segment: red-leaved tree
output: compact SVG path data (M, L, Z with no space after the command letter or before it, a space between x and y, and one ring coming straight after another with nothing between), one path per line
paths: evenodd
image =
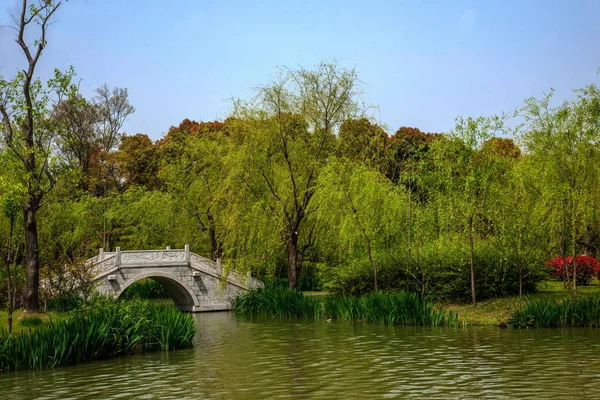
M580 256L576 256L577 272L577 285L589 285L592 277L597 276L600 271L600 261L590 256ZM550 271L551 275L564 281L567 282L567 276L573 276L574 265L572 256L568 257L557 257L546 262L546 266Z

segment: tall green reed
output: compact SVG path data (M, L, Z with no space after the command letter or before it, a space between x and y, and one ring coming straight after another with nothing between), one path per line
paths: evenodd
M353 320L359 320L390 325L450 326L458 326L458 313L448 312L440 308L435 308L415 294L406 292L376 292L358 297L348 296L337 296L317 297L305 296L299 292L280 287L269 287L257 289L244 293L231 301L234 313L259 316L270 316L286 318L319 318Z
M92 303L72 312L62 320L50 322L37 330L10 336L5 333L0 333L0 370L5 371L49 368L91 361L140 352L160 350L171 350L190 347L195 333L194 321L191 315L182 313L171 307L153 304L138 300L130 301L122 301L106 299L97 299Z
M537 300L526 303L524 307L513 312L508 321L509 326L517 328L540 327L600 327L600 296L592 297L581 297L575 300L553 301L555 300Z

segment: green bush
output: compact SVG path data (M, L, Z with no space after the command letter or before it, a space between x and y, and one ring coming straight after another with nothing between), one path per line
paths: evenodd
M534 326L534 319L533 315L529 312L524 310L517 310L511 314L508 320L507 325L510 327L521 329L530 328Z
M140 352L158 350L172 350L191 346L195 332L194 321L191 315L182 313L173 308L137 300L131 301L123 301L104 298L99 298L71 312L65 319L56 322L52 321L34 331L8 336L5 331L0 338L0 370L5 371L49 368L85 362Z
M422 246L409 258L403 253L404 249L381 251L375 254L378 267L378 281L380 290L389 291L402 290L422 295L432 301L470 301L470 270L468 249L460 238L453 236L443 236ZM508 262L494 246L487 242L479 241L475 245L474 257L476 284L476 295L479 300L517 294L519 290L518 270ZM323 287L331 293L358 296L374 291L373 270L367 256L357 253L348 255L343 261L323 269ZM523 284L523 293L534 292L538 283L544 278L544 262L540 259L538 271L534 271L525 278Z
M80 294L74 293L63 293L55 297L47 299L47 311L55 311L64 312L73 310L81 307L84 303L84 299Z
M303 264L298 280L298 290L303 291L319 291L323 290L322 279L318 263L313 263L307 262ZM261 276L257 278L267 286L289 287L289 282L287 278L278 278L271 276Z
M157 299L170 298L171 296L169 292L158 282L152 279L141 279L130 286L119 296L123 299Z
M27 327L36 327L42 325L43 323L42 319L39 317L23 317L18 322L20 326Z

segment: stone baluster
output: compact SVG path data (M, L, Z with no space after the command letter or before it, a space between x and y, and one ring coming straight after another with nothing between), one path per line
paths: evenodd
M185 262L189 264L191 259L190 250L189 246L190 245L186 244L184 249L185 255Z
M116 247L115 254L115 265L116 267L120 267L121 265L121 249L120 247Z
M104 260L104 249L102 248L100 248L99 251L98 261L100 261Z
M248 271L247 274L247 285L249 289L252 289L253 287L253 280L251 271Z
M217 258L216 263L216 271L218 276L221 277L222 275L222 266L221 259L219 258Z

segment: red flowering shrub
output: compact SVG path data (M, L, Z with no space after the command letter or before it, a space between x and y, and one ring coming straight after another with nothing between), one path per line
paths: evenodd
M600 261L590 256L576 256L577 268L577 281L578 285L589 285L592 277L597 276L600 271ZM567 270L570 278L572 277L574 268L573 261L573 257L565 257L567 258L559 257L546 261L546 267L551 271L551 275L564 281L567 279ZM566 260L566 268L565 265L565 258Z

